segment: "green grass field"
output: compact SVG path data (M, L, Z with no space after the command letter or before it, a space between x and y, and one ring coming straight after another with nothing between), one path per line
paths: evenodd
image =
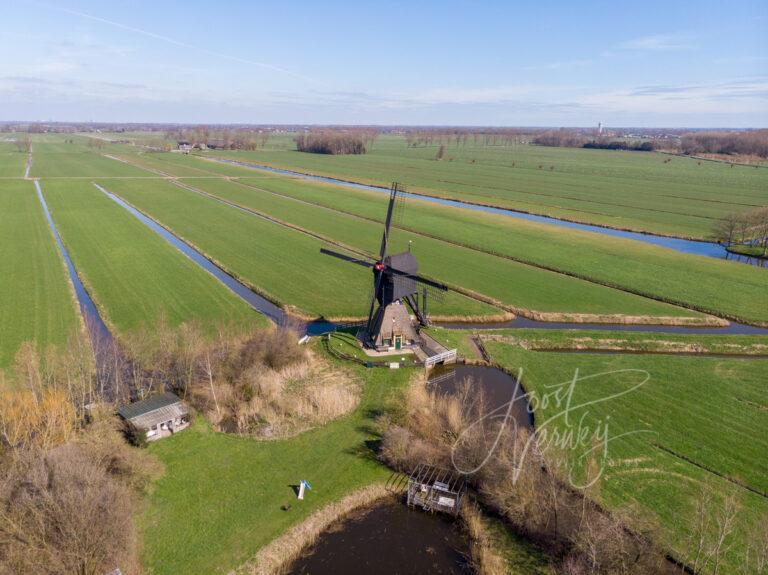
M8 366L23 341L34 341L42 352L48 344L63 344L69 335L79 328L79 323L74 296L65 268L39 202L32 182L20 181L0 181L0 295L0 368Z
M608 427L610 440L607 460L600 486L600 497L610 508L633 509L633 517L650 518L660 527L664 543L684 557L685 537L691 528L694 501L705 487L721 497L733 492L741 504L740 521L753 522L768 511L768 500L744 488L768 493L768 437L762 432L768 424L768 412L765 408L768 361L691 357L583 354L527 351L517 346L495 342L485 342L493 360L513 371L523 368L523 382L528 392L539 398L550 397L549 404L540 403L535 415L538 431L561 432L585 430L590 434L601 424ZM749 529L743 522L735 535L735 544L728 558L728 572L732 572L740 562ZM603 375L577 381L569 403L558 406L552 398L557 385L570 383L577 368L580 377ZM585 446L564 451L578 480L583 480L584 461L580 456L593 445L588 441ZM633 391L629 391L645 377L646 372L650 377L649 381ZM567 423L563 411L567 405L571 407ZM642 370L633 373L621 370Z
M768 356L768 335L757 335L687 334L600 330L546 329L517 328L511 329L455 330L436 327L432 327L427 330L436 339L449 348L457 348L465 357L474 358L476 354L475 348L468 340L476 336L513 338L527 349L554 350L584 350L593 349L609 351L613 349L653 353L697 353Z
M376 461L372 448L375 444L375 415L399 402L400 393L413 374L413 370L366 369L346 366L364 385L361 402L354 412L325 426L286 440L260 441L217 433L199 420L189 430L152 445L149 450L165 464L165 475L155 484L143 522L145 568L153 575L171 575L182 571L191 575L209 575L228 572L252 557L261 547L317 510L366 485L385 482L392 472ZM508 565L513 573L549 573L544 556L524 541L508 534L503 527L493 524L494 533L499 539ZM292 486L306 478L313 487L303 502L296 501ZM290 504L288 512L280 507Z
M153 445L150 451L161 459L165 466L165 476L156 484L144 522L144 560L148 573L155 575L169 575L181 572L203 575L228 572L250 558L262 546L316 510L365 485L386 480L390 472L377 462L365 442L372 440L373 414L383 408L398 389L402 389L411 374L411 370L359 369L354 372L366 381L360 405L351 415L288 440L262 441L216 433L200 420L190 430ZM301 479L308 479L313 488L304 502L297 502L292 487ZM288 512L281 509L282 504L292 504Z
M470 211L408 199L402 227L428 235L562 272L648 296L754 322L768 322L768 273L757 267L700 256L694 256L630 240L601 236L591 233L512 219L504 216ZM347 189L278 176L238 180L258 190L264 190L378 221L382 221L387 200L385 194ZM219 185L212 181L195 185L212 187ZM264 194L253 194L253 201Z
M103 150L91 149L77 141L71 144L55 141L46 141L40 142L34 141L33 148L33 163L30 176L45 178L83 178L100 176L105 177L149 177L153 175L134 166L112 159L103 156L102 153L109 153L108 146Z
M569 306L571 312L610 313L619 298L627 315L696 315L667 306L652 309L652 304L608 290L541 270L458 248L433 240L438 238L527 263L545 270L553 270L642 295L749 322L768 322L768 274L754 267L727 261L689 255L625 239L601 237L594 234L412 200L408 202L400 236L415 238L414 248L428 254L426 265L434 263L441 274L448 270L456 279L446 281L485 293L499 301L522 308L543 311L561 311ZM150 157L168 173L179 175L188 173L189 163L196 163L201 171L190 184L244 205L265 211L342 241L353 244L372 232L364 224L337 212L353 214L380 222L386 209L386 195L354 190L280 176L243 177L237 181L255 188L256 193L249 195L232 183L216 179L210 168L242 169L203 161L195 157L176 154L143 154ZM330 212L296 204L262 193L269 191L335 210ZM458 258L470 262L470 269L455 269L442 261L449 255L452 262ZM481 269L490 262L500 270L490 281ZM593 299L600 294L608 294L596 306ZM128 161L136 161L134 156L124 155ZM521 292L528 301L518 300ZM174 170L177 164L184 164L179 171Z
M120 331L129 330L143 324L152 324L162 312L173 326L185 321L198 320L207 325L220 321L241 321L264 325L265 319L207 273L88 182L56 182L42 182L43 191L60 234L83 281L108 325Z
M563 312L663 316L691 316L699 314L563 275L525 265L489 254L472 250L404 230L396 230L391 239L391 251L405 251L412 240L412 249L420 261L420 271L453 286L466 288L513 307L544 312ZM325 208L262 192L224 180L185 180L195 187L242 206L248 207L366 252L371 255L376 254L381 240L382 225ZM385 204L375 203L381 210L385 214ZM291 180L288 184L298 184Z
M676 157L655 153L540 147L520 144L488 146L470 141L464 146L448 145L442 162L434 159L439 144L409 148L404 138L397 136L379 136L369 154L357 156L335 156L295 152L291 148L290 137L275 137L270 142L270 148L253 152L208 151L206 155L245 159L285 168L388 186L391 181L404 182L412 191L511 208L600 225L690 237L707 237L715 219L730 211L768 204L768 170Z
M370 295L370 272L360 267L322 255L319 251L323 242L294 230L288 229L164 181L142 181L114 180L101 182L107 189L119 195L185 239L237 277L275 300L294 307L313 317L321 316L334 317L365 316ZM500 310L457 294L448 294L444 303L435 305L433 312L437 314L470 316L497 315Z
M23 176L28 155L25 153L17 151L16 147L12 144L4 142L0 142L0 178L19 178Z

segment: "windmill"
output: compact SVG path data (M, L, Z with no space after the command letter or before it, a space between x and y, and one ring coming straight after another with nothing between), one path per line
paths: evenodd
M393 254L388 253L390 230L398 196L403 188L397 183L393 183L390 190L390 195L378 260L373 262L322 248L322 253L365 267L371 268L373 272L373 284L367 321L361 339L369 347L379 350L399 349L419 345L418 331L419 327L429 325L428 298L442 300L442 295L448 288L443 284L419 275L417 259L410 251ZM415 321L410 318L412 311Z

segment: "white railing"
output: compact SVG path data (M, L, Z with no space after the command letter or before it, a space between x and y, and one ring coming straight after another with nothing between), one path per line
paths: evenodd
M428 367L434 365L438 363L444 362L456 359L457 355L457 349L452 349L427 358L424 361L424 365Z

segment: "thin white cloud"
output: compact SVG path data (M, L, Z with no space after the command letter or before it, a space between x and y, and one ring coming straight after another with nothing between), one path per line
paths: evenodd
M45 4L34 2L42 6L82 18L98 22L173 45L187 49L196 51L224 59L243 64L255 66L274 71L313 83L319 83L317 80L278 66L265 62L247 59L232 55L208 49L199 45L194 45L166 36L149 31L130 26L111 20L90 14L74 10L60 6Z
M620 43L613 48L613 50L622 51L654 52L664 52L690 50L696 47L693 43L694 37L691 33L682 33L668 34L652 35L631 39Z
M713 84L665 85L645 86L600 93L582 95L577 101L586 107L602 110L656 114L719 114L728 113L736 115L761 114L768 114L768 76L754 78L736 79Z
M592 65L594 60L588 59L581 59L579 60L571 60L550 62L537 65L526 66L521 69L525 70L562 70L576 68L580 68Z

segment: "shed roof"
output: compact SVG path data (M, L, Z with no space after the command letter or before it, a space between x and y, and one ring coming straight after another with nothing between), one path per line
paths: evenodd
M179 397L172 393L167 392L160 394L153 395L145 399L119 408L118 413L125 419L137 425L142 426L151 421L150 426L158 422L166 421L174 417L187 414L188 410Z

